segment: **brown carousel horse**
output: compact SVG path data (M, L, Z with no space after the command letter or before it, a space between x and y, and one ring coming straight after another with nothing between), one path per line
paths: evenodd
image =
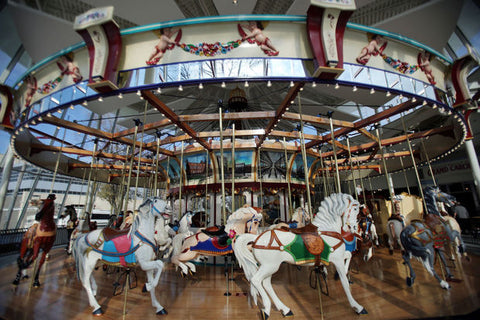
M18 270L15 280L13 282L14 285L18 285L22 277L23 271L31 265L37 258L41 249L43 252L36 271L34 280L33 287L40 287L39 276L40 271L48 253L54 244L56 236L56 224L54 218L54 201L56 197L54 194L49 194L47 199L43 199L39 212L36 214L35 219L39 223L34 223L25 233L22 240L20 250L20 255L17 260Z

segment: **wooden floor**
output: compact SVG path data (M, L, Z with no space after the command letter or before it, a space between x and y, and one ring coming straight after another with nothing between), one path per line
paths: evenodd
M470 255L471 262L463 261L461 266L453 270L455 277L463 281L451 283L450 291L442 289L432 276L428 275L418 261L412 261L418 276L413 287L407 288L405 281L405 270L398 251L391 257L385 248L376 249L374 257L367 263L358 263L358 270L353 266L351 290L355 299L367 309L368 315L357 315L350 307L339 282L334 279L334 266L328 268L329 296L322 295L324 319L414 319L467 314L476 311L477 317L480 306L480 293L479 256ZM200 265L195 279L183 279L175 271L171 263L167 263L156 291L159 301L168 311L168 316L156 316L150 301L150 295L140 292L145 278L141 270L137 271L138 287L128 291L125 316L123 312L125 295L113 296L113 284L118 274L107 274L100 268L95 273L99 289L97 297L105 312L102 319L243 319L260 319L259 309L246 294L249 286L240 270L236 269L230 285L231 297L225 297L226 285L223 266ZM13 261L0 268L0 319L99 319L91 314L86 293L76 277L73 258L67 255L63 249L53 249L40 278L42 285L39 289L29 289L30 281L25 280L16 289L11 285L16 269ZM273 279L273 285L277 293L290 308L295 315L293 319L321 319L318 292L309 287L310 268L299 269L290 265L283 265ZM279 311L272 310L270 319L284 319Z

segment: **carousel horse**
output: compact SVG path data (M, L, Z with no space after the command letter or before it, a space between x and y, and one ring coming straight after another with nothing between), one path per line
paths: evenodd
M24 269L28 268L37 258L41 249L43 252L35 273L33 287L40 287L39 276L41 268L45 261L48 253L54 244L56 236L56 224L54 218L54 212L55 206L54 201L56 198L54 194L49 194L47 199L41 200L41 206L34 219L39 223L34 223L25 233L22 239L20 250L20 254L17 260L18 271L12 285L18 285L22 277Z
M280 300L273 289L271 282L272 275L277 272L282 262L297 265L314 265L318 266L322 263L333 263L338 273L346 295L350 304L358 314L367 314L366 310L354 300L350 290L345 268L345 258L346 254L345 245L341 235L341 231L354 231L359 210L359 203L349 194L333 194L323 200L312 223L301 229L281 230L283 229L267 230L258 236L249 234L240 235L236 240L234 248L235 255L247 278L250 282L251 295L257 305L257 293L261 296L263 304L262 318L266 319L270 316L271 299L275 306L285 316L293 315L292 311Z
M167 314L166 310L157 300L155 290L164 266L162 260L155 260L156 252L156 247L154 243L154 233L155 217L159 217L168 210L166 201L151 196L138 208L138 212L130 229L118 230L107 228L93 231L81 236L76 240L73 251L76 264L77 275L87 292L90 306L94 308L93 315L101 315L103 312L95 297L97 293L97 285L92 273L98 260L102 260L105 264L120 266L128 268L138 265L146 272L148 282L144 286L143 291L149 291L152 303L158 315Z
M177 255L182 245L184 239L189 236L193 234L190 228L192 224L192 220L194 213L188 210L180 219L178 223L178 227L174 234L170 234L170 239L171 243L169 257L171 252L173 255Z
M76 228L77 227L79 222L78 220L78 216L74 206L72 205L67 205L64 210L64 214L58 217L59 220L64 218L69 217L69 219L66 226L68 239L70 240L73 232ZM68 253L71 247L70 242L69 240L69 244L66 249Z
M80 235L97 229L97 225L96 222L92 222L90 219L90 214L85 212L84 219L78 219L77 221L77 225L71 234L71 235L69 239L69 243L67 249L67 254L71 255L72 251L72 248L75 241ZM70 210L75 210L73 206L67 206L66 209L70 207L69 211Z
M311 219L309 213L302 207L298 207L292 215L291 220L288 222L278 222L272 225L267 229L272 230L278 228L286 227L289 228L300 228L310 223Z
M418 220L414 220L401 232L400 237L404 249L403 258L410 271L410 277L407 276L407 285L412 286L416 276L410 263L410 258L413 256L417 257L422 263L427 271L439 281L441 287L448 290L451 286L444 280L439 277L434 268L434 261L435 253L437 253L442 263L445 267L447 280L453 279L453 276L447 266L443 251L446 243L458 239L460 244L458 248L461 254L465 252L465 246L458 231L453 230L442 218L438 210L437 201L445 203L447 205L453 205L455 201L455 197L440 191L439 187L427 187L424 192L424 196L428 214L426 214L423 221Z
M396 245L402 250L404 249L400 240L400 235L405 226L405 223L403 218L401 214L397 213L396 214L392 214L392 216L388 218L387 225L387 230L389 250L390 255L392 255L394 251L395 245Z
M261 220L262 216L258 209L246 205L233 212L228 218L225 226L215 226L200 230L195 234L190 236L185 239L178 254L174 254L171 259L171 262L181 269L182 275L187 275L189 272L195 275L196 267L190 261L196 259L201 255L206 256L223 256L233 252L232 246L232 242L237 235L245 233L257 233L258 227Z
M165 259L169 258L172 252L172 238L169 232L171 229L168 224L171 218L171 214L168 213L169 207L166 208L167 212L162 213L162 215L157 218L155 222L155 232L154 237L155 243L157 247L159 255L160 256Z

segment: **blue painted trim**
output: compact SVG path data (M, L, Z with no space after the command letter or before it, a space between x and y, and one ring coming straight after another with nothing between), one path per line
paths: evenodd
M167 27L171 27L200 24L211 23L225 22L240 21L257 20L262 21L277 21L300 22L306 22L306 17L302 15L256 15L252 14L250 15L229 15L221 16L199 17L187 19L175 20L166 22L158 23L151 24L122 30L121 34L125 35L154 30Z
M361 31L374 33L407 43L412 45L423 49L432 53L440 58L446 62L452 65L453 60L434 49L417 41L405 36L395 33L375 28L354 23L348 21L347 26L348 28Z

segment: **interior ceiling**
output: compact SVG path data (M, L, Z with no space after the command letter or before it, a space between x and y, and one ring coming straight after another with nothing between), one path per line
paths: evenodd
M19 36L25 48L35 63L60 50L82 41L81 37L73 30L74 17L92 8L114 5L115 19L122 29L155 23L201 16L233 15L244 14L274 14L305 15L311 0L238 0L236 5L230 0L145 0L139 1L123 0L10 0L6 8L10 13L16 25ZM357 9L349 21L391 31L417 40L439 51L445 46L454 29L464 0L453 1L449 0L356 0Z

